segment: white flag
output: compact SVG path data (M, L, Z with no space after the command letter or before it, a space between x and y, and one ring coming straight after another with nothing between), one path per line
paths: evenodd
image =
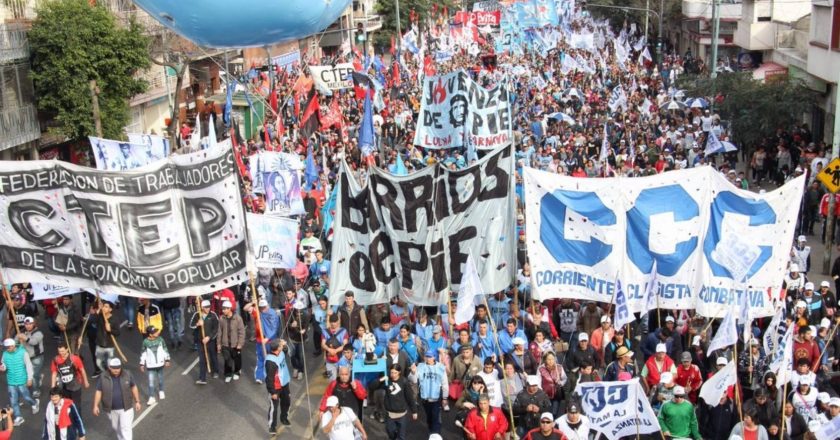
M578 383L575 392L581 396L581 406L585 414L589 417L591 429L601 433L609 440L614 440L624 437L640 434L650 434L661 431L657 418L641 386L638 377L628 381L600 382L592 382Z
M784 319L784 307L778 306L776 313L767 328L763 337L763 347L766 354L772 354L779 345L780 341L784 336L787 325ZM779 305L785 304L780 300Z
M634 315L630 312L626 296L622 288L619 280L616 280L615 311L615 315L614 324L616 329L620 329L634 320Z
M607 124L605 122L603 131L604 133L602 143L599 160L600 162L604 162L607 160L610 147L609 139L608 134L607 128Z
M209 118L208 133L208 148L214 148L217 144L217 140L215 128L215 116L211 113Z
M726 366L717 372L708 380L702 386L699 395L707 404L713 407L718 405L722 397L725 393L728 387L736 383L736 366L734 362L730 360Z
M657 307L657 300L659 288L659 284L657 270L657 263L654 259L649 280L647 286L647 290L644 298L646 299L644 312L646 314Z
M724 318L722 323L710 344L706 354L709 355L715 350L736 344L738 338L734 313L733 314L731 308L730 308Z
M791 325L788 328L784 336L781 340L775 352L774 358L769 367L769 370L775 373L777 377L777 386L782 386L790 380L793 367L793 331L795 326Z
M481 296L485 294L482 289L481 281L471 254L469 254L465 264L465 269L463 273L457 300L457 308L454 316L456 325L470 321L474 316L476 301L480 301Z
M840 417L834 417L831 421L820 426L820 428L815 431L814 434L817 440L834 440L840 438Z
M715 136L714 130L710 130L708 136L706 144L705 155L708 155L724 151L724 146L716 135Z
M195 150L201 149L201 134L200 119L200 115L196 115L196 121L195 126L192 133L191 132L190 146Z

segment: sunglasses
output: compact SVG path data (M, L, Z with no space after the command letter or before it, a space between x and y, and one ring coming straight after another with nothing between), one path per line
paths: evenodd
M551 421L547 421L543 420L539 423L544 424L553 424L553 422Z

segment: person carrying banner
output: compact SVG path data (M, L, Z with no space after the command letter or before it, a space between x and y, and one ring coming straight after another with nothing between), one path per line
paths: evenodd
M200 342L199 355L199 378L194 382L198 385L206 385L208 373L217 379L219 370L218 365L218 358L215 350L217 346L217 338L219 331L219 319L215 312L211 311L211 304L210 300L202 300L200 304L201 310L193 314L190 321L189 326L193 331L193 339Z
M241 351L245 342L245 326L239 314L235 314L232 309L232 304L228 301L222 302L222 315L219 319L219 331L217 341L217 352L222 354L224 362L224 366L225 382L228 383L232 380L238 380L240 376L242 359L241 358Z
M80 334L82 323L82 316L78 307L73 300L73 296L69 295L64 295L57 303L57 312L54 320L59 332L63 333L66 337L66 341L71 349L75 349L78 345L78 341Z
M268 342L277 338L280 330L280 319L276 311L269 307L269 302L264 298L260 298L257 303L258 309L252 301L243 306L243 310L247 313L251 315L252 319L261 319L261 326L255 324L256 356L256 365L254 374L255 382L259 384L263 383L265 379L264 363Z
M113 313L113 303L106 301L100 301L100 306L97 314L96 325L97 329L95 342L96 346L96 363L99 370L103 372L108 370L108 361L113 358L116 348L116 337L120 335L120 324L117 323L115 315Z
M661 429L666 438L672 439L685 438L691 438L695 440L703 440L699 432L697 419L693 405L685 399L686 395L684 387L676 386L674 389L674 396L673 400L665 403L661 409L658 418Z

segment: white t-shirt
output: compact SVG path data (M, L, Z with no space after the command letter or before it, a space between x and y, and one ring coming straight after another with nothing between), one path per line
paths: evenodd
M348 440L354 438L355 422L357 421L357 417L352 409L348 407L341 407L341 411L329 434L329 440ZM329 410L322 415L321 426L323 428L329 424L333 416L332 412Z

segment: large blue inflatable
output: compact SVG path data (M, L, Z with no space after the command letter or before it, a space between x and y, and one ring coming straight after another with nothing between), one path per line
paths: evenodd
M223 48L264 46L305 37L321 31L334 22L348 6L350 0L181 0L135 0L136 4L167 27L201 46Z

